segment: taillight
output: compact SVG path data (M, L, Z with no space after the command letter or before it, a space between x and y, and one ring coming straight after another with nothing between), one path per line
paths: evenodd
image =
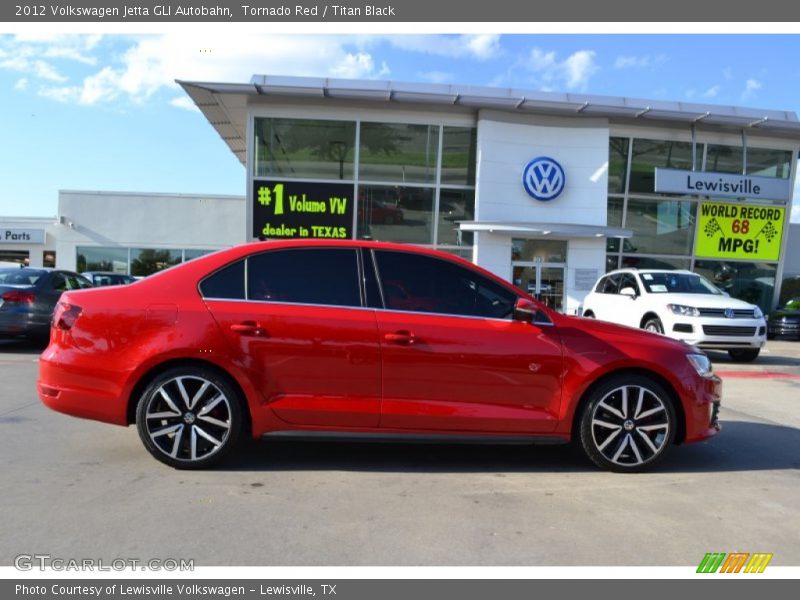
M52 322L54 327L61 330L70 330L81 313L82 309L80 306L69 304L65 302L58 302L55 309Z
M5 302L9 302L33 304L35 300L35 294L27 291L12 290L6 292L0 297Z

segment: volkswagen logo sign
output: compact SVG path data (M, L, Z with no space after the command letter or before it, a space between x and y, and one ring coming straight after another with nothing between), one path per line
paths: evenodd
M729 319L730 319L734 318L735 314L733 309L729 308L725 308L724 311L724 316Z
M566 179L564 171L560 164L550 157L541 156L529 161L523 172L523 185L527 193L536 200L543 201L550 201L558 197L563 191Z

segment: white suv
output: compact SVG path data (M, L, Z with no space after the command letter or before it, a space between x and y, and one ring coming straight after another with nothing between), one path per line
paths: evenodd
M664 334L701 348L727 350L733 360L752 361L758 356L761 348L766 342L766 323L760 307L729 297L701 276L688 271L623 269L611 272L600 278L583 302L582 315Z

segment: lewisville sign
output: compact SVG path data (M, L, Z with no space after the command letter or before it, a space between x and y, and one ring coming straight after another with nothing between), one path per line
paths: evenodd
M737 174L656 168L655 173L655 192L686 194L714 197L742 198L780 200L787 201L793 196L790 179L744 175Z

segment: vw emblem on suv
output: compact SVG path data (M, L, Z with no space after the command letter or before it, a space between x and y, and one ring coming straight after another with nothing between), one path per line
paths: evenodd
M542 156L530 160L523 172L523 185L527 193L535 199L542 201L551 201L560 195L564 188L566 179L564 171L560 164L550 157Z
M734 318L735 314L733 309L729 308L725 308L723 313L726 318L730 319Z

